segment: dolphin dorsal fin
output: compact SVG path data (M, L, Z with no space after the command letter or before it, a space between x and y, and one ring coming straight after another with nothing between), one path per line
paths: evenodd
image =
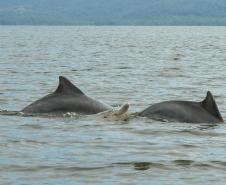
M84 94L81 90L74 85L66 78L62 76L59 76L59 84L55 92L53 93L73 93L80 94Z
M220 113L217 105L211 92L209 91L208 90L206 97L201 103L204 109L208 111L210 113L215 117L221 121L223 122L223 119Z

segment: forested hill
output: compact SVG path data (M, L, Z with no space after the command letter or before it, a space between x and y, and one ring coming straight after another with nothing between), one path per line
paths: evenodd
M0 0L0 24L3 25L226 25L226 0Z

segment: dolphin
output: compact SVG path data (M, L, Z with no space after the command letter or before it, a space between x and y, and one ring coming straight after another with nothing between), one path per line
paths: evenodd
M208 91L206 97L203 101L199 102L187 101L167 101L154 104L143 110L142 112L138 113L139 116L146 117L156 120L163 120L179 122L196 123L218 123L223 122L223 119L220 113L217 105L215 101L213 96L210 91Z
M32 103L23 109L22 108L21 112L30 114L31 113L40 113L63 114L69 112L73 112L77 114L86 115L96 114L107 110L111 110L113 108L112 107L93 99L84 94L81 90L74 85L66 78L62 76L59 76L59 84L57 88L54 92L49 94L38 100Z
M129 108L129 104L127 103L125 104L124 104L117 110L108 110L104 112L101 112L100 115L105 119L111 121L127 121L129 118L129 114L128 112Z

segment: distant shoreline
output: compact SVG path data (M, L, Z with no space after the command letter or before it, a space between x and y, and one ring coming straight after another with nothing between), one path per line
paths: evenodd
M8 25L57 26L226 26L226 5L225 0L115 0L111 1L103 0L67 0L65 1L59 0L0 0L0 25Z
M98 25L100 24L94 25L96 24L73 24L75 25L69 24L0 24L0 26L54 26L58 27L63 26L79 26L84 27L88 26L101 27L119 27L126 27L124 26L133 27L226 27L226 25L134 25L126 24L122 25L118 24L119 25L108 24Z

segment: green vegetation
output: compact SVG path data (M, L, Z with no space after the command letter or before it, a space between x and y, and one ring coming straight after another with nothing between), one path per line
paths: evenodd
M226 25L226 0L64 0L0 0L0 24L3 25Z

